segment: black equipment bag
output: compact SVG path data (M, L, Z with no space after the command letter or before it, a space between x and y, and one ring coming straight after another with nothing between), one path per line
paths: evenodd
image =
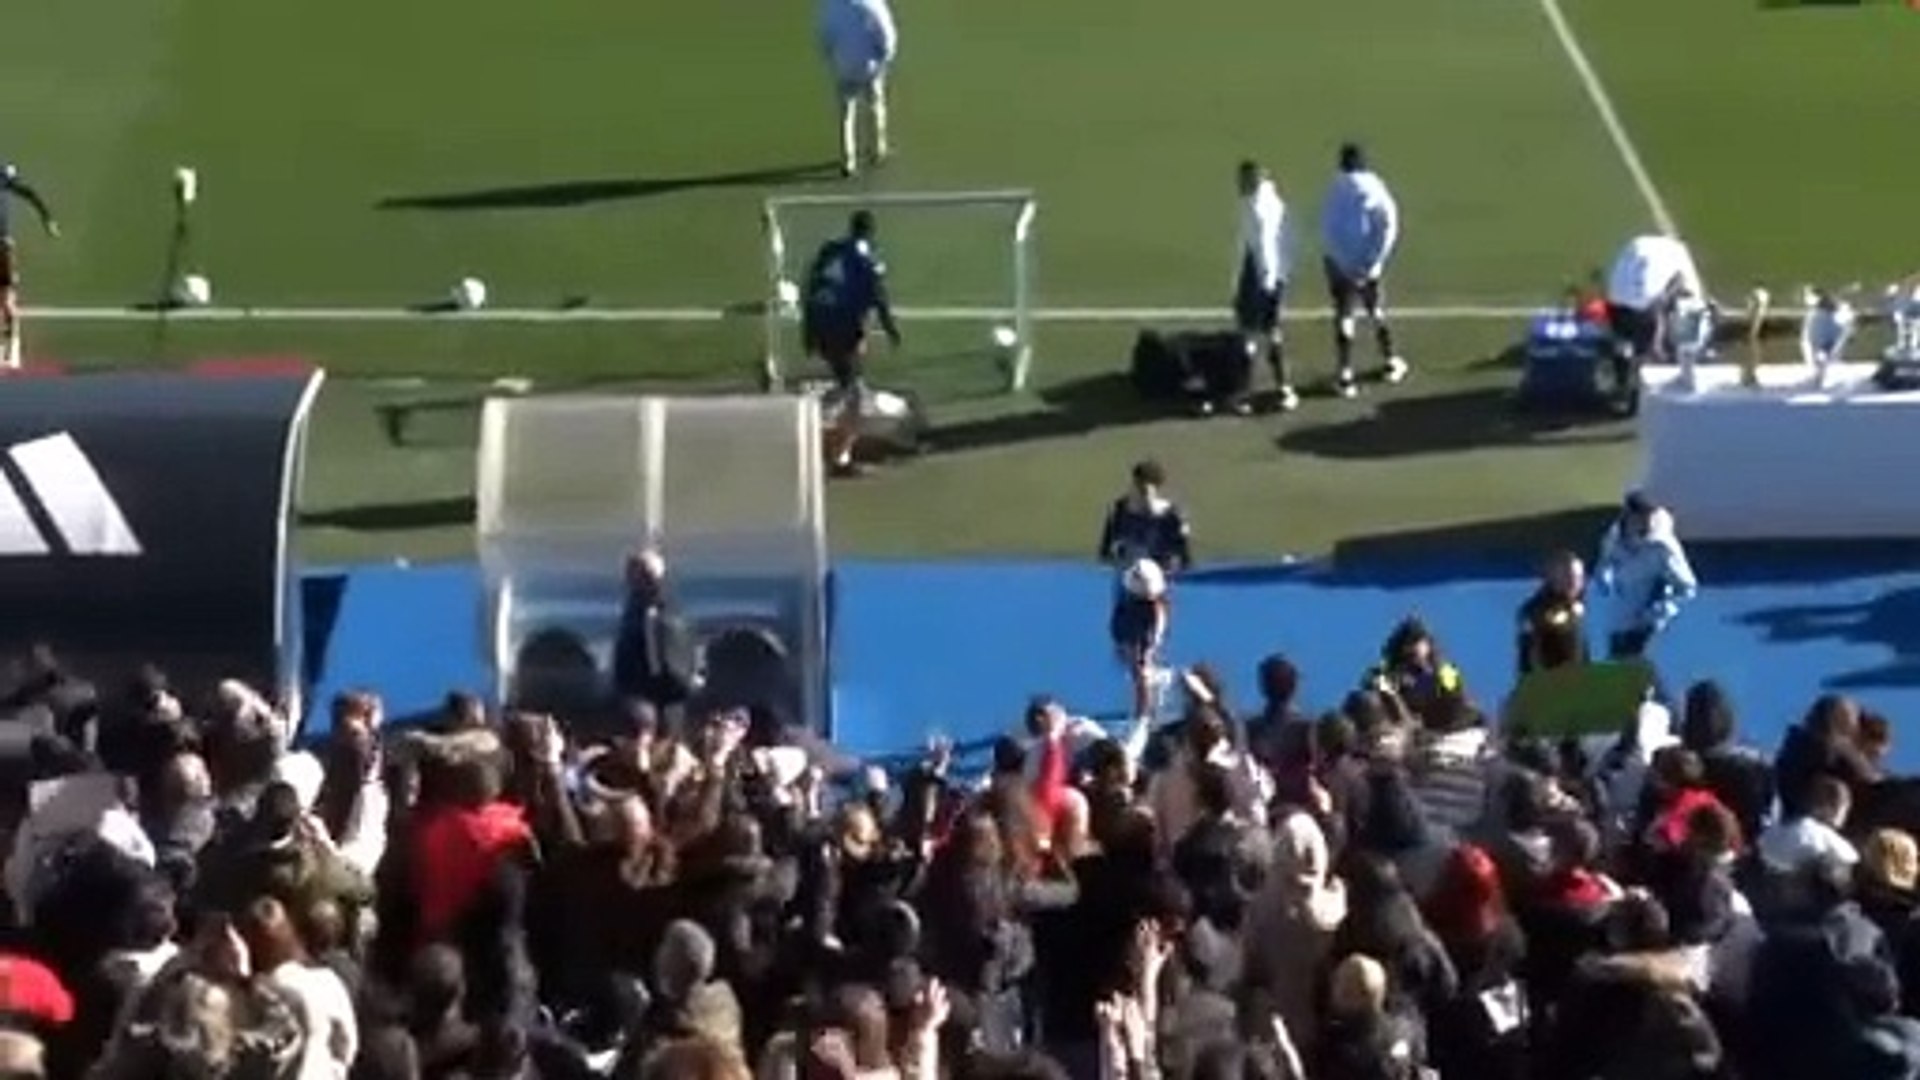
M1197 399L1220 400L1244 393L1251 383L1251 364L1240 335L1230 332L1184 331L1170 334L1144 329L1137 337L1132 356L1131 378L1136 390L1145 400L1179 403Z

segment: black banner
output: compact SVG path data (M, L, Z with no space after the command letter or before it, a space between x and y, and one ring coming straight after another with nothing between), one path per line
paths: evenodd
M33 643L48 643L81 674L116 681L142 660L153 661L193 689L225 675L245 678L269 693L287 691L298 676L299 612L288 533L304 448L306 416L323 376L313 373L227 377L145 374L110 374L0 382L0 653L16 655Z

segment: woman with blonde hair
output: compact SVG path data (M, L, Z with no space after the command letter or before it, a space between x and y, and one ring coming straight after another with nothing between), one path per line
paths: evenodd
M1426 1036L1419 1014L1407 1006L1396 1004L1390 992L1388 971L1378 960L1360 953L1347 956L1333 970L1329 979L1328 1012L1311 1075L1318 1080L1374 1080L1385 1077L1413 1079L1426 1073Z
M1245 979L1251 1005L1273 1016L1305 1056L1311 1056L1320 1026L1319 978L1331 949L1334 933L1348 913L1344 884L1330 873L1331 857L1325 835L1310 814L1296 809L1276 823L1272 864L1262 889L1248 908Z

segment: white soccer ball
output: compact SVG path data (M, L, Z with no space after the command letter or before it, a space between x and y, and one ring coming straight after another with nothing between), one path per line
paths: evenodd
M1756 287L1750 292L1749 299L1750 304L1755 307L1764 307L1770 304L1771 300L1770 293L1764 288Z
M210 303L212 297L210 281L204 276L197 274L189 274L184 276L176 283L173 298L178 305L189 307L203 307Z
M1019 345L1019 335L1013 327L1004 324L995 326L992 331L992 341L999 349L1011 351Z
M1136 599L1157 600L1166 593L1166 582L1164 570L1152 559L1140 558L1126 568L1122 575L1122 584L1125 591Z
M488 292L486 284L478 278L466 277L453 287L452 294L452 301L455 307L463 311L473 311L484 307L487 301Z
M799 288L792 280L782 278L776 283L776 294L777 300L782 310L791 311L798 306L799 298Z
M183 166L176 168L174 176L174 187L177 199L182 205L192 205L197 199L197 172L192 168Z

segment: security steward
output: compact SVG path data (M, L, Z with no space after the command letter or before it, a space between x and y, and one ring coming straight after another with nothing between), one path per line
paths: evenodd
M1518 609L1517 666L1519 675L1523 677L1533 672L1588 662L1589 656L1584 625L1585 611L1584 597L1585 577L1584 565L1578 556L1568 551L1559 551L1549 558L1543 569L1541 584Z

